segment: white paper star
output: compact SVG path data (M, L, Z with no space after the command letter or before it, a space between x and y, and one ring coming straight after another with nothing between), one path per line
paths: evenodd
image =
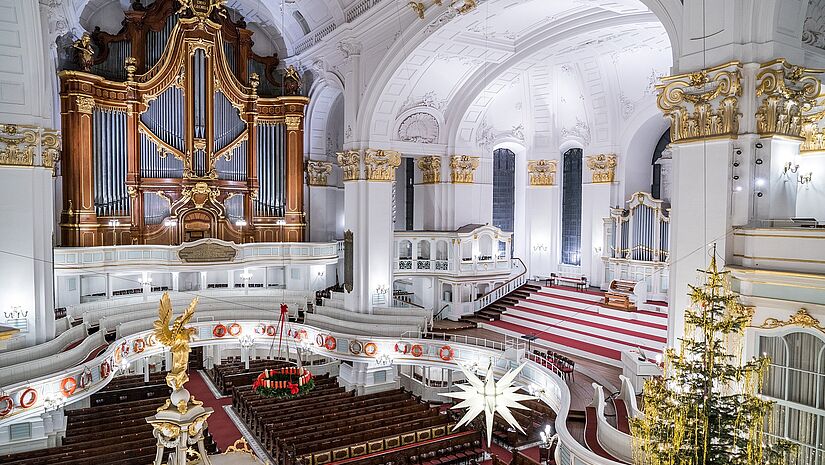
M524 367L526 363L507 373L496 382L494 376L492 362L483 381L464 365L460 366L470 385L463 384L457 385L464 392L454 392L444 393L440 395L463 400L452 409L458 409L467 408L466 413L454 427L454 431L476 418L483 410L485 414L488 448L491 443L494 416L496 412L513 427L522 433L526 434L511 413L510 409L530 410L517 402L533 399L536 397L516 393L521 387L512 385L513 380Z

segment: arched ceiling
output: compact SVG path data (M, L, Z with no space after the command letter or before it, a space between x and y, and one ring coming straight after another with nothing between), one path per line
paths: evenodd
M652 103L651 76L666 74L673 61L670 40L660 21L638 0L578 0L559 2L540 0L488 0L468 14L459 16L439 27L429 26L429 36L402 53L406 57L383 88L369 117L369 140L388 143L405 139L399 132L401 120L417 108L446 121L434 143L443 148L472 149L496 139L553 138L552 134L577 135L589 144L606 144L609 134L601 128L630 117L636 106Z

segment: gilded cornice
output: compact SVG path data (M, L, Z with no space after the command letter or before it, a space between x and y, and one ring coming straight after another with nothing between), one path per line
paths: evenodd
M723 136L733 138L737 136L739 131L739 104L738 99L741 95L742 67L739 62L733 62L691 73L676 75L662 78L662 82L656 86L658 92L657 105L671 121L671 141L675 143L703 138Z
M366 179L372 181L394 181L396 177L396 169L400 166L401 160L400 153L395 151L367 149L365 153L364 162Z
M332 170L332 163L320 161L308 160L307 163L306 169L308 177L308 184L311 186L327 186L328 182L328 177Z
M796 326L806 328L810 328L825 332L825 327L821 325L820 321L815 318L804 308L800 308L797 312L784 321L773 318L767 318L760 327L764 329L771 329L789 326Z
M419 158L417 163L419 168L422 172L422 184L437 184L441 182L441 157L436 155L432 156L427 156Z
M529 160L527 167L529 178L529 182L531 186L551 186L555 185L558 161L556 160L543 160Z
M586 163L592 174L592 183L610 183L614 181L615 171L617 164L617 156L614 154L600 154L586 157Z
M450 166L451 170L451 183L473 183L475 170L478 169L480 157L461 155L456 155L451 158Z
M60 132L35 126L7 124L0 124L0 165L43 167L54 169L60 158Z
M777 60L762 65L757 77L756 95L758 100L758 108L756 114L757 132L764 136L780 135L794 137L800 137L807 117L818 104L817 100L821 90L821 82L817 76L822 70L807 69L802 67L788 64L785 60Z
M337 153L337 161L343 172L343 181L349 181L358 180L360 173L360 152L353 150L342 152Z

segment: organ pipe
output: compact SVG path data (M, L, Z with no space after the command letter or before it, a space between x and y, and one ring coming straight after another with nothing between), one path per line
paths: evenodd
M94 195L95 212L99 216L120 216L129 214L129 197L126 184L126 113L118 110L100 108L94 110L92 117L93 123L93 137Z
M651 262L660 262L667 261L669 252L669 211L660 200L654 199L649 193L635 193L628 202L628 209L615 209L611 215L613 219L612 236L615 242L612 248L612 257L633 260Z

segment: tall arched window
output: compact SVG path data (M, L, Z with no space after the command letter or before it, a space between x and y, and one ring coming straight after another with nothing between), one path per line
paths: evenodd
M581 265L581 223L582 201L582 149L574 148L564 153L563 158L561 230L561 260L563 264L574 265Z
M653 173L653 180L651 188L651 194L656 199L661 199L661 165L655 163L662 157L662 153L670 142L670 129L668 129L662 136L655 147L652 161Z
M511 151L507 149L496 149L493 155L493 225L507 232L514 232L514 227L515 177L515 154Z

